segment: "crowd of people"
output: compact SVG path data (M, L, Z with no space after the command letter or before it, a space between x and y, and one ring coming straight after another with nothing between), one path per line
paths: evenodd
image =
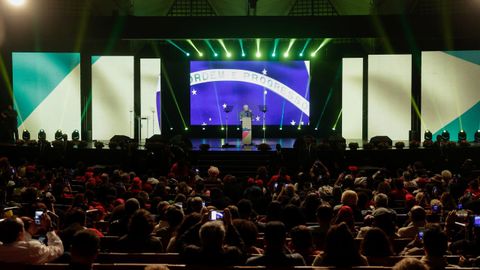
M20 164L11 164L6 156L0 160L0 179L3 196L0 226L0 262L38 264L49 262L67 262L75 269L90 269L100 249L100 238L107 236L119 237L110 251L121 252L179 253L182 262L189 265L230 266L238 265L291 266L393 266L397 269L442 269L455 266L448 261L446 255L460 255L456 266L478 266L480 253L480 195L479 180L474 161L467 159L458 171L431 171L418 162L392 172L385 169L375 170L350 166L336 176L318 159L306 170L290 174L282 166L272 176L266 167L259 167L252 177L238 178L212 165L206 172L192 170L187 162L175 162L168 175L160 176L153 173L138 174L118 168L97 166L89 167L79 162L75 168L49 168L37 163L25 161ZM406 238L408 243L399 250L395 243Z

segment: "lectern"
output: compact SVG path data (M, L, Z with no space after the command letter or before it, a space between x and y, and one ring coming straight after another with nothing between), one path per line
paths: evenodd
M240 115L240 119L242 123L242 144L245 145L251 145L252 143L252 112L249 110L243 110Z

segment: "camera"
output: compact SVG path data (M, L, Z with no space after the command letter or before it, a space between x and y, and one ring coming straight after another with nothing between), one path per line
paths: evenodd
M223 211L218 211L214 210L210 212L210 220L212 221L219 220L223 219L224 215Z

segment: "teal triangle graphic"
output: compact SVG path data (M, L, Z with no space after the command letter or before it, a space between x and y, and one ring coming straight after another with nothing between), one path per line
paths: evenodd
M58 85L72 70L80 64L80 53L12 53L13 73L13 90L19 116L18 123L19 127L23 122L42 102Z
M436 140L437 135L441 135L443 130L447 130L450 134L450 139L453 141L457 141L458 137L458 133L462 128L467 134L467 141L473 141L475 132L480 129L480 100L472 107L459 117L455 119L442 128L436 131L433 135L433 139ZM461 120L461 125L459 124Z
M480 65L480 51L476 50L472 50L474 51L446 51L444 52L450 55L461 59L475 64L478 65Z
M91 63L92 65L96 63L96 61L97 61L102 57L100 56L92 56L91 59Z

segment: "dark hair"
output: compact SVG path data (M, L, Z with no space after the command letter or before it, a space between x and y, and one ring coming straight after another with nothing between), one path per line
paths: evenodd
M267 221L277 221L281 220L282 216L282 207L280 202L278 201L271 201L268 205L266 212L266 215Z
M264 238L266 242L268 247L274 246L279 247L277 246L281 246L285 243L286 235L286 228L283 222L277 221L271 221L266 224Z
M334 214L333 209L329 204L322 204L317 208L316 213L317 220L322 221L331 221L333 217Z
M252 203L250 200L246 199L241 199L237 204L239 214L240 218L247 219L249 219L252 212Z
M192 213L184 217L183 221L180 225L176 232L177 237L179 237L189 229L195 225L200 222L202 217L201 214L194 212L196 213Z
M393 255L392 247L390 242L386 234L381 229L373 227L367 231L361 244L361 250L362 254L368 257L387 257Z
M86 213L82 209L74 207L75 208L72 208L66 213L65 218L65 227L66 227L75 223L77 223L81 225L82 226L84 226L86 221Z
M426 217L426 211L420 206L415 206L413 207L412 207L409 213L410 218L412 222L425 221Z
M100 247L100 239L93 231L86 229L77 232L73 237L71 244L71 252L74 257L76 255L82 257L95 257L97 254Z
M292 243L295 248L295 249L304 250L308 249L313 247L313 240L312 233L308 227L304 225L300 225L293 228L292 229L290 233Z
M241 237L244 243L247 248L253 246L255 246L257 240L258 232L257 226L251 221L243 219L235 219L234 221L233 219L233 224L237 230Z
M343 222L338 225L333 225L329 230L326 237L324 253L323 265L342 267L349 266L354 266L359 264L361 260L361 256L355 244L354 239L350 230L346 223Z
M17 219L17 217L13 216L13 217L5 219L4 220L0 222L0 241L4 244L10 244L16 241L19 235L23 230L23 226Z
M298 225L301 225L306 223L305 218L302 212L298 206L291 204L289 204L284 208L283 213L283 217L282 219L285 225L288 229L290 229Z
M171 228L174 228L178 226L183 222L184 216L183 212L181 210L174 206L169 206L171 207L168 207L165 213L165 217L168 223Z
M444 233L439 225L429 225L424 233L423 242L424 242L424 246L426 253L430 256L444 256L447 250L448 246L448 239L446 234Z
M152 232L154 228L154 222L153 218L150 213L146 210L142 209L138 209L133 215L130 220L128 228L128 234L136 237L143 238L148 238Z

